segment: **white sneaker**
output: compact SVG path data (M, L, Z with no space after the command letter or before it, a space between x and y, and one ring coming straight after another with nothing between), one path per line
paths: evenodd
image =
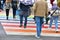
M39 39L40 37L39 38L36 34L35 37Z
M58 30L58 29L55 30L57 34Z

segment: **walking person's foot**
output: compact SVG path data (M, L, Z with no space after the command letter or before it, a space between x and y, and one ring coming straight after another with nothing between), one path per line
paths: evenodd
M36 35L34 36L39 39L40 37Z
M47 24L49 23L44 23Z
M58 33L58 29L56 29L55 32Z
M6 17L6 20L8 20L8 17Z
M26 25L24 25L24 28L26 28Z
M22 25L18 26L21 27L22 27Z

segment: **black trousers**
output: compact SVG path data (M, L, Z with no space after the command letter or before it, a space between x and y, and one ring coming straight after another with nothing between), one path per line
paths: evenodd
M6 9L6 15L8 18L9 14L9 9Z
M13 18L15 18L16 13L16 9L13 9ZM6 9L6 15L8 18L9 14L9 9Z
M0 10L1 8L1 1L0 3Z
M16 14L16 9L15 8L11 8L13 9L13 18L15 18Z

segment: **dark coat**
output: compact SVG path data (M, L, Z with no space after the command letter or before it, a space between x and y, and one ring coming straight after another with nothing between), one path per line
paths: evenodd
M20 4L20 8L22 12L19 14L25 16L29 16L31 11L29 6L25 5L21 3Z

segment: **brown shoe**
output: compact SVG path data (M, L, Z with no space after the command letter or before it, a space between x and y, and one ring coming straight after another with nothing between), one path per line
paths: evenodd
M58 29L57 28L55 32L58 33Z
M18 26L21 27L22 27L22 25Z

